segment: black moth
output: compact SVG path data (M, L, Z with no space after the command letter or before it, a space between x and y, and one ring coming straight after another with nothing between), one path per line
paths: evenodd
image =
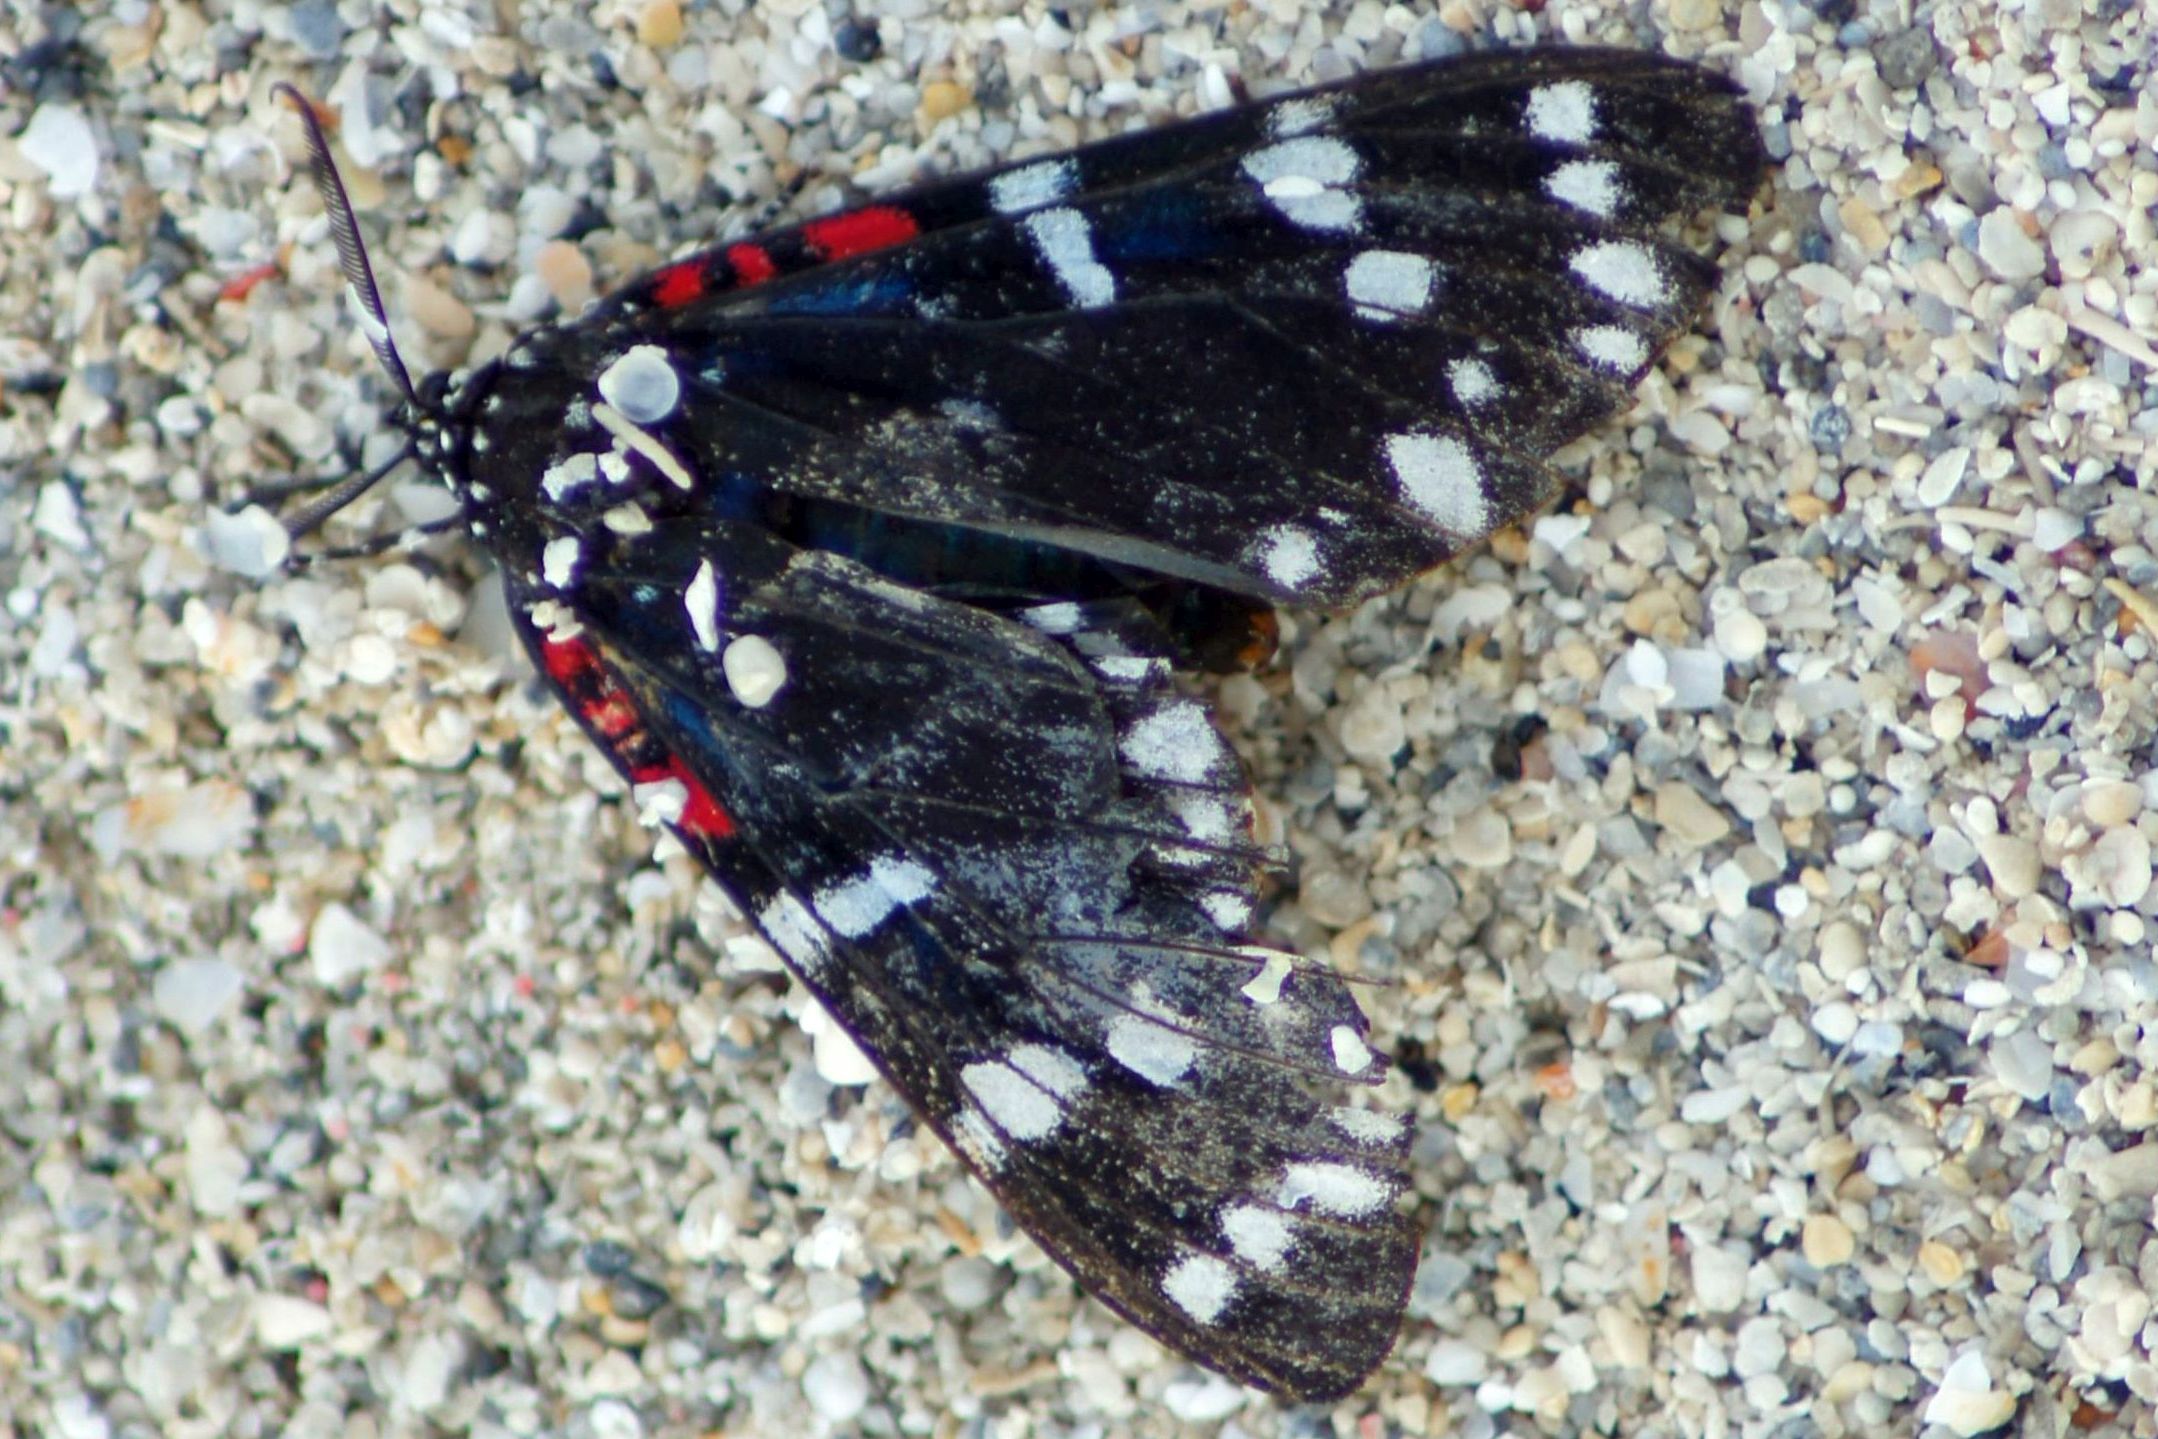
M1717 271L1667 234L1696 210L1744 205L1763 170L1756 126L1728 81L1690 65L1631 51L1513 50L1388 71L949 181L678 260L467 374L408 381L322 134L304 104L316 180L374 348L399 389L407 448L459 501L461 525L500 564L517 630L572 714L916 1110L1083 1288L1170 1346L1246 1384L1302 1400L1347 1394L1390 1352L1416 1264L1405 1116L1342 1102L1382 1073L1358 1005L1338 976L1253 940L1253 905L1275 859L1252 839L1249 786L1204 706L1176 688L1175 671L1263 657L1274 603L1346 607L1399 584L1542 506L1557 487L1543 457L1610 414L1705 303ZM378 477L358 476L292 523L309 529Z

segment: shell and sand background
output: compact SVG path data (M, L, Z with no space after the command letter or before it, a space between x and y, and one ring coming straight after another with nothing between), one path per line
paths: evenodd
M0 1409L0 1434L1104 1434L1530 1434L2157 1433L2158 1065L2158 776L2158 302L2153 9L2116 0L1354 4L864 5L543 0L10 4L0 5ZM1334 1409L1286 1409L1206 1375L1079 1296L827 1031L679 852L656 851L603 762L532 678L475 559L459 545L263 578L235 573L210 516L249 484L358 453L379 397L272 84L288 78L328 101L409 358L457 364L676 250L743 229L785 184L798 217L901 182L1375 66L1535 37L1661 47L1733 74L1760 108L1776 172L1750 219L1723 219L1724 289L1624 418L1570 449L1557 512L1351 617L1291 615L1281 663L1217 696L1298 871L1272 932L1363 977L1393 1100L1417 1108L1426 1255L1396 1358ZM411 484L331 529L334 541L441 512Z

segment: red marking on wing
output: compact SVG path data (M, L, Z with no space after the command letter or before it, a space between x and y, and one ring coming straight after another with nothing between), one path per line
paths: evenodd
M889 247L914 237L920 231L916 221L906 211L890 206L874 206L814 222L803 227L804 241L819 258L830 261Z
M547 638L542 641L543 664L549 677L565 687L573 686L579 680L599 668L597 657L589 645L580 639L558 640Z
M676 757L669 754L656 761L646 758L659 748L640 723L641 715L632 698L615 682L592 645L582 639L558 640L546 637L541 644L542 663L549 677L562 687L576 713L608 742L605 746L634 785L678 780L687 792L681 813L673 823L676 829L696 839L725 840L735 833L734 821L699 779Z
M745 243L731 246L726 253L740 284L745 287L761 284L773 278L777 272L777 267L768 252L761 246Z
M673 308L688 304L704 295L709 283L705 261L701 256L676 263L656 273L650 281L650 292L653 303L663 308Z
M584 714L596 730L610 738L619 738L627 734L637 726L639 717L634 705L619 690L602 695L585 707Z
M681 783L686 791L685 803L673 826L692 837L707 839L726 839L734 833L734 825L730 817L702 784L677 757L671 756L661 763L639 767L631 772L632 784L646 784L671 780Z
M735 828L731 818L700 782L690 779L689 796L678 822L682 829L696 837L712 839L727 839L733 835Z

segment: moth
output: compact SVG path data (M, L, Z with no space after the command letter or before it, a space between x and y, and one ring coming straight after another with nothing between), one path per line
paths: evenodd
M677 259L466 373L409 379L319 122L297 95L321 195L363 326L396 392L405 452L449 488L462 530L500 566L517 634L572 716L924 1120L1083 1289L1182 1354L1250 1386L1306 1401L1353 1391L1392 1349L1417 1261L1406 1116L1349 1100L1385 1072L1356 999L1338 975L1262 941L1254 913L1276 857L1255 841L1249 781L1182 672L1252 664L1268 653L1274 605L1349 607L1436 566L1553 497L1552 450L1612 415L1714 290L1716 267L1671 237L1686 216L1748 202L1764 165L1755 121L1727 79L1660 55L1536 48L1391 69L919 188ZM290 522L304 533L381 477L345 482Z

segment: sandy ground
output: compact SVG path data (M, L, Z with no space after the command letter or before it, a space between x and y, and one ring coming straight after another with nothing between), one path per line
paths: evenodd
M2158 536L2153 10L2130 0L1608 4L963 6L533 0L5 4L0 23L0 1094L0 1435L697 1434L1803 1435L2153 1433L2158 976L2151 954ZM654 845L606 768L514 653L482 562L461 543L256 579L213 559L209 516L252 483L381 451L380 387L350 321L276 80L330 101L407 353L425 367L489 355L523 325L687 246L741 231L784 184L805 216L882 187L1368 67L1530 38L1610 41L1699 58L1743 83L1781 164L1752 217L1726 220L1723 292L1626 417L1562 456L1572 487L1554 516L1352 617L1291 616L1281 664L1218 695L1299 871L1272 933L1363 976L1395 1103L1415 1106L1425 1259L1400 1350L1364 1392L1332 1409L1287 1409L1211 1378L1079 1296L882 1087L798 1025L803 999L677 849ZM333 542L442 512L417 480L331 527Z

